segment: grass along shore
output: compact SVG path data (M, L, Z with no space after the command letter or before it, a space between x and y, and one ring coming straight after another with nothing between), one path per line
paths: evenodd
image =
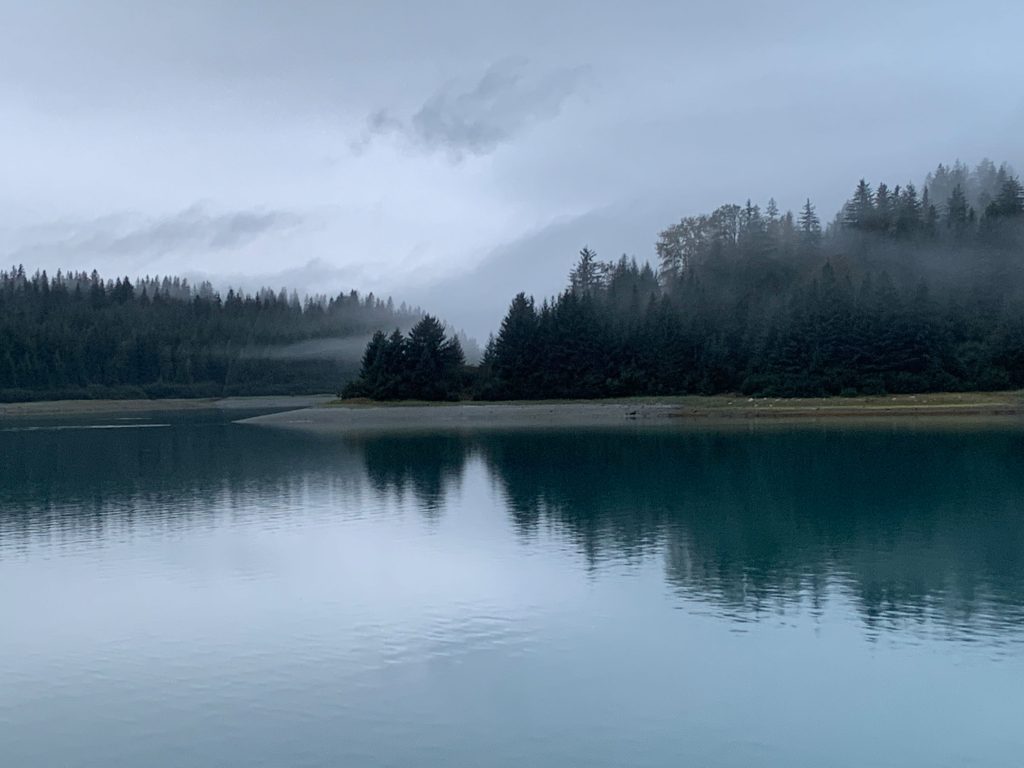
M417 400L391 401L376 401L364 398L333 399L323 404L330 408L372 408L449 407L499 405L557 405L592 404L652 406L672 406L680 411L679 416L724 413L753 414L785 412L823 412L844 411L871 412L875 411L924 412L940 410L1000 409L1024 409L1024 390L1011 391L913 394L846 397L792 398L758 398L739 395L715 395L653 396L595 399L557 399L553 400L428 402Z

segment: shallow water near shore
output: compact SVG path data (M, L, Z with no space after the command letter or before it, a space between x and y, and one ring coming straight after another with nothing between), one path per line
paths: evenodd
M19 766L549 766L1018 766L1024 743L1018 722L1024 698L1024 430L1008 426L969 430L829 425L777 426L767 430L638 428L344 436L311 434L232 423L240 415L201 411L112 418L0 422L0 763ZM128 425L148 428L59 429Z

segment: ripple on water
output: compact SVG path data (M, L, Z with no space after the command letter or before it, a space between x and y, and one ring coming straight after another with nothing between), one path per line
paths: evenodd
M1022 707L1023 532L1017 506L1024 493L1015 438L993 436L790 435L614 434L450 436L443 440L330 441L233 428L191 428L29 432L0 434L0 616L0 742L11 765L154 766L217 764L324 766L335 765L671 765L956 765L971 748L991 765L1012 765L1024 748L1015 720Z

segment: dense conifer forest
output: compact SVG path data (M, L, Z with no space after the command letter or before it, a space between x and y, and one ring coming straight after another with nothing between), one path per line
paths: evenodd
M517 294L478 366L466 366L462 346L433 316L358 293L304 298L266 289L252 296L230 291L223 298L208 284L193 286L180 279L103 280L97 273L27 274L21 266L0 273L0 400L116 396L204 396L337 391L377 399L538 399L733 392L767 396L851 395L1024 387L1024 189L1012 169L985 160L972 169L959 163L938 166L920 187L860 181L835 218L824 225L810 199L796 212L781 212L775 202L722 205L709 214L685 217L658 235L655 267L626 257L604 262L589 247L582 250L563 293L542 302ZM358 370L357 352L372 334ZM355 351L341 352L346 339Z
M179 278L104 281L97 273L25 274L23 267L0 272L0 401L92 397L157 397L334 392L358 370L358 354L365 339L380 327L411 326L419 317L419 311L353 292L332 298L313 296L301 301L297 295L265 289L252 296L230 290L223 299L208 283L194 286ZM355 348L346 354L326 353L321 347L346 340Z
M928 174L920 194L914 184L891 186L860 181L838 215L824 226L810 199L795 213L782 213L775 202L722 205L710 214L687 217L660 232L656 245L658 268L626 258L606 263L585 247L562 294L540 303L522 294L517 295L463 395L484 399L581 398L733 392L764 396L817 396L999 389L1024 386L1024 189L1010 168L984 161L971 170L959 162ZM383 400L392 397L385 385L370 392ZM405 387L402 397L417 395Z

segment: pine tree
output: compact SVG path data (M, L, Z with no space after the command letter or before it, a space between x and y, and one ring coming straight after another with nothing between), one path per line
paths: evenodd
M373 398L378 396L385 379L385 362L388 339L387 335L382 331L378 330L374 334L367 346L362 357L360 373L357 379L350 384L345 393L346 397L355 397L364 396Z
M969 201L970 205L982 211L993 201L998 193L1000 184L999 179L999 172L993 162L986 158L979 162L970 176L970 188L972 192L972 197Z
M894 231L897 237L907 238L916 236L921 228L921 215L922 203L918 200L916 188L912 183L908 183L899 194L896 211Z
M861 179L856 188L853 196L844 207L843 223L846 227L863 231L871 230L875 224L875 202L871 187L865 180Z
M749 255L756 255L765 251L768 245L766 223L759 206L753 204L749 197L740 213L739 244L744 252Z
M533 299L520 292L513 300L494 341L493 360L494 375L497 383L497 391L492 393L500 397L511 398L531 397L534 393L533 382L537 363L539 319Z
M571 290L582 295L588 295L599 289L603 284L606 267L597 260L597 254L588 247L584 247L579 253L579 259L570 276Z
M921 203L922 211L922 233L926 239L931 239L935 237L937 233L938 212L935 206L931 201L929 187L926 186L923 194Z
M895 205L894 201L895 195L891 195L887 186L885 183L879 183L875 195L875 200L874 223L873 228L880 232L887 233L894 228L894 211Z
M954 188L946 204L946 214L945 218L946 228L957 238L962 236L967 226L968 218L968 207L967 200L961 185L957 184Z
M986 211L986 216L997 217L1013 217L1024 213L1024 186L1016 177L1007 177L1002 182L998 195L989 205Z
M798 219L801 245L804 250L809 252L815 250L818 246L822 237L822 232L820 222L814 207L809 198L805 202Z

